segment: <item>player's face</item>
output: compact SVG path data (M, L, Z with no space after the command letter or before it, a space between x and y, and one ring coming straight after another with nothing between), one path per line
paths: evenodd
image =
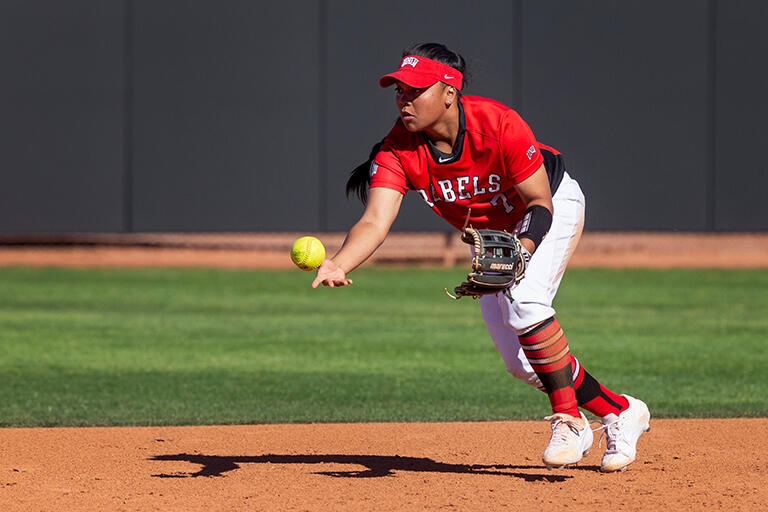
M414 88L398 81L395 86L396 104L400 117L406 129L411 132L421 131L433 125L446 112L444 94L445 89L439 81L428 88Z

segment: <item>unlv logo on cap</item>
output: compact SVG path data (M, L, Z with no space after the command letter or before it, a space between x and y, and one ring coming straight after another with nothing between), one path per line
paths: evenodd
M415 57L409 56L404 58L401 64L401 68L407 65L409 65L415 68L416 64L418 63L418 59Z

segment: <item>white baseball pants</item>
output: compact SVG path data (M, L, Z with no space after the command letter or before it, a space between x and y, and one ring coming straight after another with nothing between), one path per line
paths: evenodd
M578 183L566 173L553 198L553 220L550 230L532 256L523 279L511 293L515 301L510 302L504 293L483 296L479 299L482 315L494 344L504 360L509 373L534 387L541 388L541 382L529 363L519 343L518 334L522 334L537 324L555 315L552 304L568 262L579 241L584 223L585 200Z

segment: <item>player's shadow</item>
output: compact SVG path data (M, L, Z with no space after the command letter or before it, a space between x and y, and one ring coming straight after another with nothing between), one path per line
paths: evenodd
M564 474L548 473L529 473L512 470L543 470L543 466L525 465L498 465L452 464L438 462L428 458L373 455L355 455L333 454L309 455L290 455L270 454L258 456L225 456L194 454L155 455L148 460L159 461L178 461L201 465L200 471L192 473L163 473L151 475L155 477L164 478L216 477L237 469L244 463L267 464L347 464L367 468L362 470L336 471L319 471L314 473L334 477L357 478L390 477L396 471L491 475L519 478L531 482L541 481L554 482L562 482L572 477ZM597 470L596 466L580 466L575 469Z

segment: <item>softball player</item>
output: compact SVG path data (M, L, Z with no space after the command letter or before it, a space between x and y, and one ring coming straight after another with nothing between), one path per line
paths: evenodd
M490 99L463 95L465 59L438 43L424 43L405 50L398 70L379 79L381 87L395 86L395 101L400 117L384 140L373 148L369 160L354 170L347 185L347 193L356 192L367 206L360 220L351 228L339 253L323 262L312 285L339 286L353 284L346 275L366 260L383 242L397 214L405 192L415 190L430 208L459 230L468 221L474 228L516 231L529 259L525 277L511 292L512 300L504 293L484 296L479 300L482 315L494 343L512 375L547 393L552 407L551 437L542 458L547 467L564 467L577 462L588 453L593 441L593 433L580 407L600 417L608 445L601 466L602 471L624 470L635 459L637 439L649 427L650 414L645 403L627 395L618 395L600 384L570 353L564 332L556 319L552 303L566 267L580 237L584 219L584 197L577 182L567 173L561 153L536 141L529 127L514 110Z

